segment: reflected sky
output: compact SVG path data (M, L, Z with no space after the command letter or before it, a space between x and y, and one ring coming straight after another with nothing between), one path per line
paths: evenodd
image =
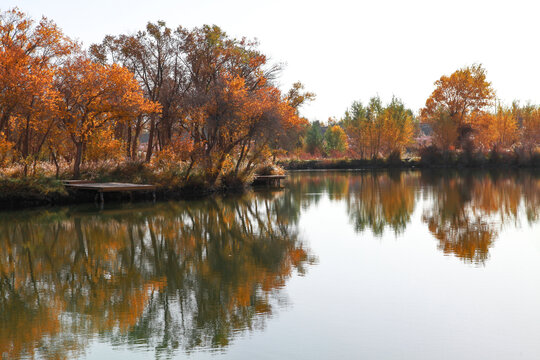
M529 172L501 173L455 171L408 172L291 172L285 190L184 202L112 205L99 212L92 206L0 213L0 353L6 358L121 358L268 359L283 358L306 359L340 358L349 359L440 359L514 358L535 359L540 356L540 322L539 243L540 175Z

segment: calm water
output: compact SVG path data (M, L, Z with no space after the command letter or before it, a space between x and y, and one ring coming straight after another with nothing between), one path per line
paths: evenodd
M108 205L102 212L90 206L0 213L0 359L38 358L137 359L155 358L230 359L539 359L540 351L540 174L469 173L462 172L300 172L291 174L286 190L198 201L145 204Z

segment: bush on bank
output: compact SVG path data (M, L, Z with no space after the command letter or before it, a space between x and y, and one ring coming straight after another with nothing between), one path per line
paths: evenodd
M58 180L46 177L38 177L14 178L0 177L0 207L21 207L39 205L51 204L67 200L68 193L62 183Z

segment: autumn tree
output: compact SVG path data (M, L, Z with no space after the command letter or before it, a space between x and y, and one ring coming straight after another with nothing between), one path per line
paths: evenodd
M302 148L304 144L306 132L309 127L309 121L300 115L300 108L310 102L315 100L316 96L314 92L305 91L305 87L301 82L296 81L285 95L283 100L288 104L290 108L294 109L294 115L297 119L297 126L288 130L278 138L278 142L273 145L274 153L281 151L289 151ZM290 113L291 109L288 110Z
M290 90L286 93L285 98L288 104L292 107L298 111L300 107L314 100L315 100L316 96L314 92L305 91L305 86L301 82L297 81L292 86Z
M519 125L518 129L520 146L529 156L533 155L540 143L540 106L530 104L520 107L518 103L514 103L512 107L512 111Z
M100 63L119 64L129 69L139 82L147 99L154 102L159 102L162 108L161 113L154 113L146 117L141 116L122 124L127 141L127 151L129 156L133 158L137 157L138 139L147 124L148 140L146 151L146 161L150 161L155 149L163 149L171 144L175 135L175 127L177 130L182 104L181 95L185 93L191 85L190 73L185 64L185 54L182 49L181 29L175 31L170 28L161 20L156 23L147 23L145 30L129 35L122 34L117 36L107 35L100 44L94 44L90 46L90 53L93 58Z
M197 167L210 185L214 185L222 174L233 171L236 176L248 175L257 163L267 161L283 149L292 149L307 126L307 120L299 115L299 108L315 97L297 81L287 93L282 93L274 82L281 66L269 64L266 56L259 50L257 41L232 38L216 26L171 29L163 22L149 23L145 30L131 35L106 36L101 44L91 45L89 58L45 18L37 25L16 9L2 14L0 19L2 48L0 54L0 146L0 162L17 156L25 161L53 160L59 175L59 160L72 161L74 176L79 177L81 164L85 160L137 158L139 154L139 140L144 133L148 135L145 158L149 162L155 152L174 154L169 159L187 164L184 180L188 180L191 170Z
M384 105L380 97L372 97L366 107L359 101L353 102L350 109L347 110L342 120L344 128L350 140L350 146L359 158L368 158L387 157L392 153L399 154L412 142L412 138L414 131L414 124L415 120L412 111L404 106L402 101L394 96L389 104Z
M456 124L448 112L443 109L439 108L432 116L430 119L430 124L433 131L432 140L433 144L445 151L447 151L454 148L454 144L458 141L458 130Z
M223 171L229 171L232 164L235 174L249 172L260 159L269 157L275 149L285 147L296 139L307 121L300 117L297 110L304 103L312 98L313 94L303 91L302 83L296 83L287 94L282 94L273 83L281 67L267 64L267 57L257 49L259 43L244 38L238 39L230 37L217 26L207 26L191 29L179 28L172 30L162 22L155 24L149 23L145 31L133 35L107 36L101 44L90 47L93 57L102 63L118 63L132 69L143 88L146 98L161 103L162 114L149 117L149 124L138 122L134 132L135 138L145 128L149 136L145 160L150 160L155 150L182 152L184 161L188 162L186 180L193 168L200 167L207 175L207 180L213 185ZM189 147L189 153L184 152Z
M39 154L55 125L58 96L53 80L63 60L78 46L67 38L53 22L43 17L37 24L16 8L0 13L0 132L1 136L0 143L11 142L25 160L31 155Z
M354 102L350 113L347 109L343 123L345 128L360 158L375 158L380 155L383 130L383 125L381 115L384 109L382 101L379 97L372 97L366 107L360 102Z
M478 142L484 149L498 151L510 148L518 139L518 124L515 112L512 108L506 108L498 105L496 113L481 113L476 120L477 136Z
M180 126L193 140L195 148L204 148L200 158L211 183L215 182L219 176L227 157L234 159L238 169L243 162L245 167L249 169L255 158L268 150L273 138L277 133L285 134L284 124L297 122L298 118L271 82L277 69L266 65L266 58L257 48L257 43L246 39L237 39L231 38L217 26L205 26L191 30L178 29L187 68L191 76L191 85L184 97L184 116L179 119Z
M445 75L435 82L435 89L427 100L424 108L420 110L420 114L422 121L432 124L435 132L444 131L456 132L449 136L452 138L456 138L457 144L461 146L468 138L475 127L474 119L477 118L470 115L485 110L490 105L494 98L495 94L490 82L486 80L486 71L479 63L474 65L462 68L456 71L449 76ZM437 121L441 120L446 121L446 114L449 118L453 126L437 126ZM444 137L443 133L438 133L436 136Z
M253 143L251 152L248 152L247 163L244 169L244 173L249 173L256 162L263 163L270 158L270 153L274 159L277 153L293 149L298 143L299 136L308 124L308 120L300 116L297 108L302 105L298 102L293 107L290 102L289 94L283 96L276 87L273 86L264 88L259 91L255 102L251 106L258 110L250 122L249 131L240 150L243 151L245 143ZM241 156L237 161L237 168L242 162Z
M381 115L383 125L382 142L381 140L382 153L386 156L393 154L399 158L407 145L411 144L414 132L415 120L412 111L406 108L402 101L394 97L390 103L385 107Z
M103 65L92 61L84 56L78 56L66 63L59 72L57 88L61 95L60 114L61 127L68 138L72 141L75 151L73 166L74 177L78 178L80 174L80 166L82 162L84 148L92 136L99 130L104 129L116 122L122 122L145 113L156 113L160 109L156 104L144 99L138 83L133 76L127 69L115 64L111 65Z

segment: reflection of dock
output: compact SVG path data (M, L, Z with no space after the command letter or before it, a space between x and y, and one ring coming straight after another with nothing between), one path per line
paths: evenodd
M65 180L64 183L65 186L72 189L82 190L86 190L95 191L97 196L99 195L100 200L102 205L104 204L104 193L109 192L120 192L118 193L127 192L131 197L133 192L141 191L152 192L154 201L155 201L156 195L155 190L156 192L157 186L155 185L143 184L121 183L114 182L100 183L96 183L91 181L85 180Z
M280 187L280 182L281 180L286 178L286 175L258 175L254 178L253 185L265 185L268 187Z

